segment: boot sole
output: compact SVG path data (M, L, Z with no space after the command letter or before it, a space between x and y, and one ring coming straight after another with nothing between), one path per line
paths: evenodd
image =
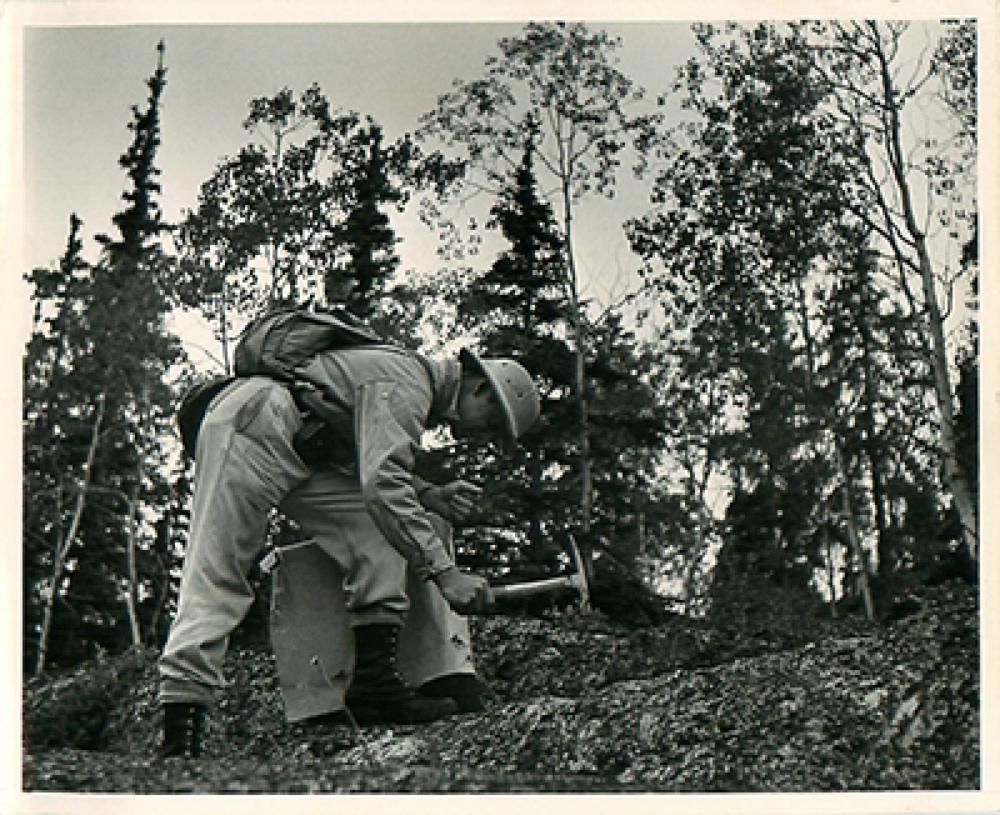
M459 713L459 707L451 700L447 700L450 704L442 704L435 709L427 710L423 712L411 711L393 711L390 706L381 706L377 704L365 702L352 702L348 700L345 704L351 715L359 725L388 724L424 724L433 722Z

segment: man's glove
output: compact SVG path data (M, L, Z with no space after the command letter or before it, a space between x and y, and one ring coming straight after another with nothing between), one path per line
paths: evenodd
M469 482L462 480L457 480L447 484L431 487L422 493L420 499L424 507L453 523L460 523L466 520L475 510L482 492L481 488Z
M481 613L493 605L494 601L493 593L486 579L480 576L465 574L454 566L433 576L443 596L455 612L462 615Z

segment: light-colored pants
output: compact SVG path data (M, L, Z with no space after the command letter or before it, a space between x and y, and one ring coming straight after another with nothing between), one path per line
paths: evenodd
M403 624L409 605L406 588L407 562L383 539L365 509L356 475L328 470L309 471L292 448L292 439L301 426L301 415L287 389L272 380L258 377L238 381L216 398L201 427L197 447L197 471L189 541L183 569L178 610L159 664L161 702L211 703L216 689L224 685L222 668L230 634L246 615L255 597L247 576L263 546L269 512L276 506L301 525L339 565L344 576L343 592L351 626L379 623Z
M291 722L344 709L346 692L352 680L355 666L355 640L343 585L345 580L338 552L332 558L328 551L332 541L339 549L339 541L309 540L281 548L272 574L273 588L270 621L272 646L286 717ZM453 612L434 583L422 580L410 569L407 588L410 608L399 636L398 671L413 688L447 674L475 674L468 619ZM447 541L449 534L445 521L431 515L442 539Z

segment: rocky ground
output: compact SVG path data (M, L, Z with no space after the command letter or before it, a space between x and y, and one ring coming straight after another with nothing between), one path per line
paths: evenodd
M353 728L332 726L315 733L285 722L272 657L263 650L234 650L228 659L229 689L210 722L207 758L158 760L153 756L160 718L155 699L155 654L147 652L100 660L64 676L28 683L23 693L23 784L26 791L147 793L490 792L639 792L965 790L980 787L978 603L973 587L953 581L926 591L911 604L906 616L889 623L794 621L749 635L680 621L630 632L599 615L480 619L474 625L479 670L496 696L488 710L418 727Z

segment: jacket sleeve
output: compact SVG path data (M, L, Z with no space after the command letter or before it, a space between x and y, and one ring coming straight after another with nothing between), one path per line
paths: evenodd
M419 500L423 506L423 500L425 493L437 485L422 478L414 472L412 478L413 485Z
M391 545L411 564L422 579L428 579L454 565L417 496L413 473L415 453L425 426L426 407L404 386L390 381L369 381L358 388L355 415L355 423L361 491L367 509L376 525Z

